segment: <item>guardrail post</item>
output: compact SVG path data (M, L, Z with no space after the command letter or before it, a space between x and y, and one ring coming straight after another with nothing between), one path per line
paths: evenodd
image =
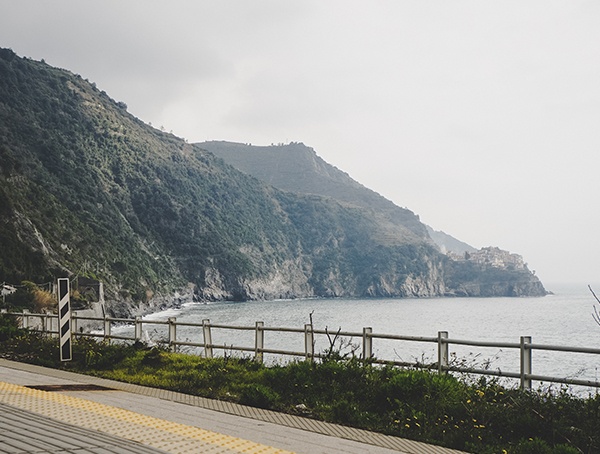
M314 337L313 328L312 324L305 324L305 359L312 361L314 360Z
M23 311L22 320L22 328L25 329L29 329L29 310L24 309Z
M448 336L448 331L438 331L438 373L442 373L447 369L449 360L449 343L447 342Z
M255 342L255 361L262 363L263 361L264 337L264 322L260 321L257 321L255 327L256 325Z
M177 351L176 328L176 318L174 317L169 317L168 320L168 338L170 349L173 353Z
M522 336L520 339L520 347L521 369L520 371L521 375L521 383L520 385L522 390L530 390L532 385L532 380L526 376L532 374L532 350L527 344L531 344L532 340L531 336Z
M210 325L210 320L205 318L202 322L204 339L205 355L206 358L212 358L213 356L212 339Z
M50 333L51 329L50 322L50 311L46 310L43 317L42 322L42 330L44 334L46 334Z
M111 322L108 317L105 316L104 321L104 341L106 341L109 345L111 342Z
M71 314L71 321L72 333L77 334L78 332L78 325L77 313L76 311L72 311Z
M135 319L135 332L134 337L136 342L140 342L142 339L142 317L140 316L136 316Z
M373 331L371 327L363 327L363 359L368 360L373 357L372 346L372 338L371 336Z

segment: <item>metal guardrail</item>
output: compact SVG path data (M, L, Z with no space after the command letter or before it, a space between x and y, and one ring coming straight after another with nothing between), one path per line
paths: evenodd
M441 373L448 372L456 372L519 379L521 389L531 389L533 381L539 381L600 388L600 381L532 374L532 351L537 350L577 353L600 355L600 348L595 348L551 345L533 343L530 336L521 336L519 342L498 342L476 341L450 338L447 331L439 331L437 337L425 337L374 333L370 327L363 328L362 332L331 331L315 329L311 324L305 324L303 328L275 327L266 327L263 322L257 321L255 326L240 326L216 324L207 319L203 320L201 324L188 322L179 322L173 317L163 320L143 320L141 316L134 319L103 317L82 317L73 312L71 317L72 334L76 336L98 338L110 343L112 340L125 341L143 341L143 325L167 325L167 336L165 343L173 351L177 351L179 347L196 347L203 348L205 357L212 358L216 349L253 353L256 361L263 362L265 353L295 357L303 357L311 362L316 358L327 358L327 353L315 352L315 335L345 336L362 340L362 353L360 358L376 364L392 365L404 367L419 367L433 369ZM478 347L493 347L519 350L520 360L520 367L518 372L484 369L457 366L449 364L450 352L450 345L458 345ZM429 365L378 358L373 355L373 343L376 339L397 341L431 343L437 344L437 362ZM36 314L25 311L19 313L2 310L1 314L20 318L23 328L34 329L53 335L58 333L58 316L52 313ZM266 348L264 341L264 332L282 332L302 334L304 338L304 351L294 351ZM218 345L212 342L212 332L219 329L232 330L254 331L254 346ZM177 328L182 326L202 328L203 342L193 342L177 340ZM113 324L131 324L135 328L133 337L110 334ZM77 327L79 321L95 322L103 327L103 333L84 332Z

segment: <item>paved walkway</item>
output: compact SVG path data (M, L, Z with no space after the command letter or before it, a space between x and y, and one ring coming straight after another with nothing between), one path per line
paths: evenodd
M292 452L310 454L364 453L381 454L399 453L412 454L457 454L457 451L366 431L265 410L163 390L134 385L0 359L0 453L20 454L39 453L149 454L156 453L258 453L264 454Z

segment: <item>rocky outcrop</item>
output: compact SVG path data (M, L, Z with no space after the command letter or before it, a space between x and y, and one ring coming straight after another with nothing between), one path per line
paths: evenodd
M308 281L308 277L302 269L301 264L302 260L299 258L287 260L280 266L275 269L267 276L245 282L245 289L249 299L263 300L274 299L285 299L315 296L314 291L311 287Z
M508 283L491 283L469 282L461 284L455 288L448 291L445 296L470 297L540 297L549 294L539 280L537 281L527 281Z
M447 296L484 297L502 296L507 297L536 296L544 296L548 293L539 279L534 273L530 271L520 255L511 253L495 248L484 248L478 251L466 254L448 260L446 268Z

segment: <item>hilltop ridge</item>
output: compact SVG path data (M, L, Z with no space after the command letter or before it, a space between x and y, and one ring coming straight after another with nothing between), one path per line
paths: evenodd
M340 203L369 210L372 216L377 216L381 222L391 222L395 227L395 235L404 235L406 239L430 241L425 225L421 223L418 216L409 209L399 207L389 200L351 178L348 174L328 163L318 156L314 149L301 143L282 144L275 146L257 146L221 141L212 141L197 144L201 147L222 158L237 169L280 189L301 194L309 194L332 198ZM402 234L398 232L398 227L404 230Z

